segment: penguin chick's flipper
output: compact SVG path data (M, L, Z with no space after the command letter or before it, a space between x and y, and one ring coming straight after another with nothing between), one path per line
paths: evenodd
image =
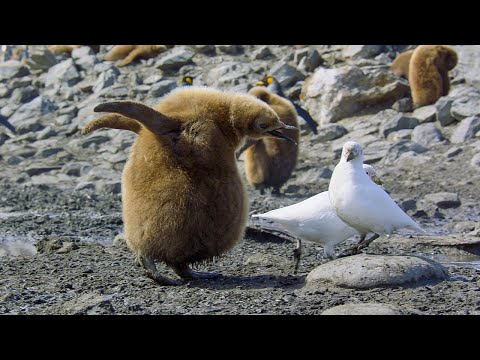
M236 159L238 160L240 156L246 149L255 144L259 141L261 141L260 139L256 139L252 138L248 137L250 138L247 138L244 144L245 145L242 145L236 153Z
M140 261L142 265L146 270L147 271L147 275L161 285L171 286L174 285L181 285L183 282L179 280L173 280L165 276L160 274L156 267L155 262L151 259L146 257L140 256L138 258Z
M295 103L293 103L298 115L302 117L306 122L312 130L314 134L317 134L318 132L317 130L318 124L310 115L307 111L297 104Z
M96 119L91 121L85 125L81 132L83 136L84 135L88 134L98 129L103 128L111 128L115 129L128 130L134 132L138 134L142 127L140 123L135 120L116 114L108 114Z
M117 101L113 102L102 103L94 108L94 112L108 112L117 113L129 118L137 120L139 122L152 132L158 135L165 135L171 132L180 132L180 124L178 121L169 118L155 110L141 103L129 101Z
M184 279L210 279L219 277L221 274L214 272L200 272L191 270L187 265L178 265L176 266L172 266L173 269L177 275L178 275Z
M16 132L16 130L14 126L4 117L0 115L0 123L2 124L15 134Z

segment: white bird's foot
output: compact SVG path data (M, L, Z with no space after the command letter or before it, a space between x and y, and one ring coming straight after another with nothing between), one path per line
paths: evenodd
M294 268L294 274L296 274L298 270L300 260L302 251L301 250L301 240L297 239L297 245L293 252L294 259L295 263Z

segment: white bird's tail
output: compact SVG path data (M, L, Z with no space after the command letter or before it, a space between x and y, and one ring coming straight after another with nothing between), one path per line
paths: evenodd
M411 222L407 225L405 227L410 229L413 230L418 231L418 232L426 234L427 232L422 228L414 221L411 219L410 218Z

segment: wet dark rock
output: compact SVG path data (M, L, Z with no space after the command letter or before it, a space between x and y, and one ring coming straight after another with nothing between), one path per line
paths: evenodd
M437 206L442 209L455 208L460 206L461 204L458 194L454 193L444 192L439 192L441 193L427 194L424 198L424 200Z

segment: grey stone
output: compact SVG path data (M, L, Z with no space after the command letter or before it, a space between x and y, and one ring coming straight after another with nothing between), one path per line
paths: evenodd
M58 63L57 59L54 54L50 51L46 49L42 51L41 52L32 54L28 60L27 59L27 64L29 65L32 70L47 70L51 67Z
M118 69L116 68L111 68L101 73L94 85L92 91L95 93L97 93L104 89L109 87L113 85L117 80L117 78L120 73Z
M429 150L427 148L417 143L410 140L401 140L394 144L388 149L388 153L383 159L384 165L395 165L395 164L403 153L410 152L414 152L418 154L424 153Z
M194 48L195 52L211 56L216 54L216 47L213 45L196 45L192 48Z
M413 130L411 129L403 129L391 133L387 136L387 140L388 140L392 142L397 142L405 139L410 140L412 135Z
M75 61L75 62L79 68L88 71L94 67L99 61L97 57L94 55L87 55L79 58Z
M459 147L452 147L454 148L450 148L444 155L448 158L452 158L459 154L459 153L463 151L463 149Z
M244 48L240 45L216 45L216 49L217 47L221 52L232 55L239 55L243 53L244 52Z
M452 98L446 97L442 97L437 100L437 101L434 106L435 106L437 114L436 118L442 126L447 126L455 122L456 120L451 114L451 108L454 100Z
M458 54L458 63L455 70L462 74L467 84L472 85L478 87L480 86L480 45L462 45L460 46L454 46L454 47Z
M437 143L441 143L444 138L440 131L437 128L434 123L426 123L418 125L414 128L411 136L411 140L423 146L428 147Z
M390 108L395 101L404 97L409 90L409 86L402 79L398 79L394 74L384 69L375 69L369 70L349 65L330 69L319 67L309 79L308 83L304 87L304 103L307 109L314 118L320 120L321 124L336 122L344 118L357 115L360 111L373 106L378 110Z
M368 289L382 287L413 286L419 286L431 282L435 282L446 280L448 276L448 272L445 267L435 261L413 256L404 256L370 255L361 254L352 256L336 259L321 265L308 274L306 278L306 287L311 288L317 286L316 284L333 283L334 286L358 289Z
M61 167L59 166L32 166L27 168L26 167L25 171L30 177L38 175L55 170L61 169Z
M406 315L405 311L398 307L393 305L377 303L350 303L333 307L328 309L321 313L321 315Z
M297 69L308 73L313 71L324 62L318 51L315 49L306 48L295 51L294 61L297 65Z
M81 46L83 47L76 48L72 50L71 56L72 58L77 60L85 56L95 55L92 49L88 46Z
M195 53L190 50L182 48L174 48L171 52L167 53L161 59L156 62L155 67L164 71L175 71L183 66L188 64L192 62L192 58L194 57Z
M50 126L47 126L37 133L37 139L40 140L49 138L57 135L59 133L55 130L51 128L53 127Z
M31 74L27 67L20 62L15 60L8 60L8 61L0 63L0 82L7 81L17 77L21 77Z
M2 132L0 132L0 146L4 144L9 138L10 140L10 137L6 134Z
M95 184L94 182L82 181L84 182L80 182L76 185L75 190L80 191L78 190L93 189L91 190L95 189Z
M424 106L417 109L413 112L412 117L417 118L420 124L421 124L429 122L433 122L436 120L436 116L437 110L435 106L431 105L429 106Z
M399 207L404 211L406 212L412 210L416 210L416 200L414 199L406 199L398 203Z
M451 106L451 111L450 109L451 114L456 120L460 121L466 118L471 117L476 115L480 115L480 97L474 96L470 97L462 97L454 100Z
M472 158L470 162L470 165L477 169L480 169L480 153L476 153Z
M72 86L81 80L80 75L75 66L73 59L69 58L49 68L46 79L45 84L46 87L54 87L63 85L68 86Z
M355 59L362 58L373 58L378 55L383 51L384 45L348 45L344 47L343 52L343 57Z
M270 69L269 75L275 77L282 87L283 88L287 88L292 86L296 83L305 79L305 75L303 74L294 67L288 64L284 63L280 63Z
M399 130L406 129L413 129L420 124L419 123L418 119L411 117L406 116L401 113L397 113L392 110L384 110L381 114L385 116L386 120L382 123L379 129L380 134L385 138L391 133Z
M462 143L474 137L476 133L480 130L480 116L472 116L462 120L451 135L450 140L453 143Z
M129 89L125 86L121 84L117 84L103 89L98 93L100 97L101 96L108 98L120 98L129 96Z
M252 51L252 57L257 60L264 60L272 57L273 55L269 47L267 46L262 46L254 51L253 53Z
M92 135L87 138L82 140L81 143L82 148L86 148L94 144L98 145L108 141L112 139L108 136L100 135Z
M36 88L31 85L29 85L23 88L16 88L13 92L11 96L11 101L23 104L31 101L38 96L39 96L39 92L37 88Z
M171 91L177 87L177 84L175 80L163 80L158 82L151 86L149 93L149 96L156 98L161 97Z
M376 140L369 143L365 146L364 153L365 162L368 163L372 163L376 162L380 160L385 156L386 156L389 150L391 145L389 142L380 140Z
M12 89L8 86L6 84L0 83L0 98L9 97L12 92Z
M24 77L16 78L11 81L9 85L9 86L12 90L18 88L22 88L32 85L32 81L31 77L27 76Z
M62 167L62 172L70 176L75 176L77 177L87 175L92 168L93 167L90 163L86 162L69 162Z
M413 111L413 103L411 98L403 98L398 100L392 105L392 109L397 111L400 112L409 112Z
M114 181L100 180L96 182L95 188L97 192L102 193L108 193L117 194L121 193L121 182L119 181Z
M25 121L30 120L36 120L43 115L50 113L56 110L56 105L52 102L42 96L39 96L31 101L19 107L15 112L9 119L10 123L16 127L20 125Z
M150 85L154 84L162 80L164 78L160 75L154 74L149 76L143 80L143 84Z
M433 204L442 209L455 208L460 206L461 204L458 194L455 193L443 192L436 193L430 194L425 195L424 200L429 203Z
M46 158L59 153L60 152L65 150L62 148L57 147L55 148L49 148L41 150L37 153L37 157L38 156L41 158Z
M13 155L11 156L9 156L6 160L7 164L12 165L16 165L20 163L25 159L19 156Z
M318 133L312 141L312 143L316 143L329 141L337 139L343 136L348 133L347 129L344 127L338 124L328 124L318 129Z

